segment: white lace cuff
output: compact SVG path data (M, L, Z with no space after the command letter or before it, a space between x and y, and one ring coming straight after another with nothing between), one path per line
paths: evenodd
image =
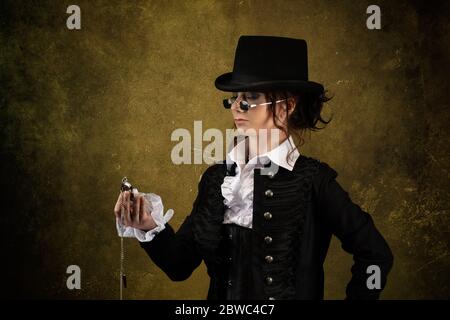
M116 217L116 226L119 236L122 237L136 238L141 242L148 242L152 240L158 233L165 229L165 224L173 217L174 212L171 208L164 215L164 207L162 203L161 197L153 193L145 193L144 196L150 203L151 209L151 214L157 226L151 230L146 232L142 230L133 227L125 226L122 220Z

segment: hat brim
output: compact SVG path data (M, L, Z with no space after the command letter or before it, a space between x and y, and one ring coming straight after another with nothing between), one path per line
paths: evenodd
M240 92L253 90L261 92L277 90L289 90L297 92L303 92L319 94L323 93L324 89L323 85L312 81L296 80L285 80L263 81L245 82L247 83L237 82L232 80L232 71L221 75L215 79L215 84L216 88L222 91L231 92Z

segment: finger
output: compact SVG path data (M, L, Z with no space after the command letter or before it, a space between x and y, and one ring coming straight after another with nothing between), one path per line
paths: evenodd
M126 220L126 214L125 216L126 209L125 194L123 191L121 194L121 202L120 206L121 210L121 219L122 219L124 223L126 223L125 218Z
M120 196L119 194L120 200L120 207L123 208L124 206L124 202L125 204L124 199L124 192L121 192Z
M126 198L127 208L128 219L130 223L131 226L132 224L131 209L132 205L130 199L130 193L128 190Z
M118 199L114 207L114 213L117 218L119 218L121 208L122 198L121 194L119 194Z
M125 191L125 196L124 194L125 202L125 220L127 225L130 226L132 225L132 222L130 214L130 209L129 192L127 191Z
M130 218L133 223L135 219L135 214L136 208L135 199L131 199L131 193L130 196L130 202L129 200L130 208Z
M121 219L121 222L124 223L125 211L125 209L123 205L121 205L120 210L120 215L119 219Z
M120 214L122 207L122 192L120 192L118 197L117 200L116 204L114 208L114 212L116 212L118 216L119 214L120 216Z
M134 222L135 222L136 218L136 198L131 191L129 194L130 199L129 204L130 202L130 213L131 221Z
M120 214L119 218L123 224L126 224L125 217L125 194L122 192L120 196Z
M135 211L135 206L134 201L131 196L130 196L128 201L130 206L130 216L133 217L134 209Z
M140 222L144 221L144 215L145 215L147 211L147 207L146 200L142 195L141 200L141 204L140 209L139 220Z
M140 219L140 213L142 209L141 204L142 196L139 196L139 195L135 197L136 201L134 202L136 203L134 215L134 221L135 223L139 223Z

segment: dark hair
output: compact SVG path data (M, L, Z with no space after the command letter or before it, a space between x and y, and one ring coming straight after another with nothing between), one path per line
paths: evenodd
M303 134L308 131L316 131L324 128L327 124L331 122L332 116L328 121L322 118L321 114L324 103L334 98L327 95L327 90L320 93L309 93L290 91L268 91L264 92L265 98L267 102L273 102L268 107L272 115L273 122L276 127L284 132L288 137L291 135L299 140L299 145L295 147L291 145L292 149L286 157L287 162L292 153L300 146L304 144ZM275 112L277 104L274 101L286 99L284 111L288 114L288 106L287 99L293 97L296 101L294 109L288 118L286 129L280 122ZM322 127L316 126L319 123L326 125ZM236 145L237 141L235 136L234 145ZM234 124L233 128L236 129L236 125Z
M324 128L327 124L331 122L332 116L328 121L322 118L321 114L324 103L332 99L332 97L327 96L327 90L320 93L310 93L287 91L279 91L265 92L266 101L271 103L268 108L272 114L273 122L276 127L284 132L287 136L292 135L299 140L299 146L304 144L303 134L308 131L317 131ZM275 101L278 99L286 99L285 104L285 108L286 116L288 116L288 106L287 99L293 97L296 101L294 109L287 119L288 119L287 124L285 129L279 122L279 118L275 115L276 105ZM295 148L288 153L286 161L287 160ZM324 125L322 128L316 125L320 123Z

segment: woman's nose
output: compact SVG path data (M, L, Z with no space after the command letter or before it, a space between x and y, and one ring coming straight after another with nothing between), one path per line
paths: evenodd
M232 105L231 108L231 110L239 112L243 112L243 111L240 107L240 103L241 99L239 96Z

